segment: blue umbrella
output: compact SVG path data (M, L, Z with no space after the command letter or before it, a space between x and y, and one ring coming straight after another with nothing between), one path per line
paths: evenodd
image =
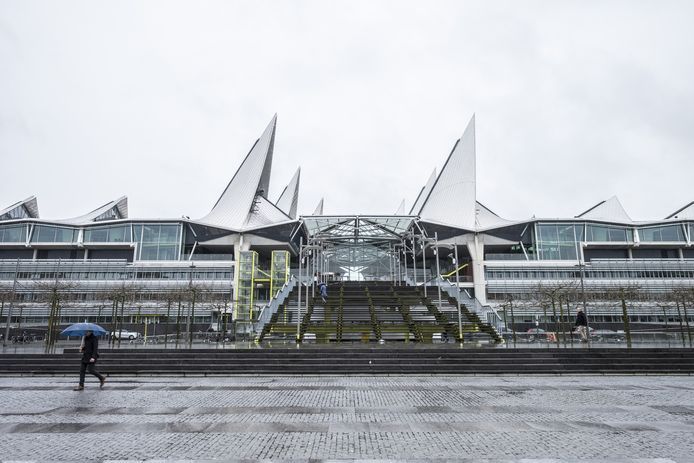
M68 336L85 336L87 331L92 331L94 335L99 336L107 333L107 330L96 324L92 323L77 323L68 327L60 333L61 335Z

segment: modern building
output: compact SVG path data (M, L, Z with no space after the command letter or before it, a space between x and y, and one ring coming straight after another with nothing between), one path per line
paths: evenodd
M513 323L530 325L558 319L550 310L565 315L584 305L596 323L622 323L622 305L629 304L632 323L657 324L682 322L683 316L674 311L689 305L694 287L694 201L660 220L633 221L615 196L576 215L563 218L508 220L497 215L478 200L474 117L453 147L440 172L433 171L408 212L402 203L395 215L324 215L322 199L312 216L297 216L300 179L299 168L279 196L272 200L269 191L277 120L275 116L252 148L208 214L198 219L129 219L127 197L121 197L77 218L41 219L35 196L0 210L0 322L19 328L45 326L52 316L62 324L87 319L111 324L120 317L125 326L142 326L154 330L164 322L183 318L192 330L220 329L220 323L235 322L237 333L258 330L257 320L265 307L288 285L311 285L315 279L376 281L446 290L493 324L508 323L507 307L515 310Z

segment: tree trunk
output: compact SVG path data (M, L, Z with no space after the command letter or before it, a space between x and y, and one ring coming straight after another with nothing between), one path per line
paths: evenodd
M625 297L622 295L620 299L622 308L622 314L624 329L628 348L632 348L632 342L630 328L630 322Z
M681 338L683 347L686 347L686 345L684 333L684 328L683 324L681 311L679 302L676 302L678 317L680 328Z
M171 298L167 298L167 309L166 322L164 327L165 329L165 337L164 342L166 348L168 344L168 336L169 324L170 316L171 302L172 304Z
M688 315L686 302L683 298L682 305L687 332L689 344L690 349L692 346L692 336Z
M196 296L197 290L193 290L192 293L190 313L189 337L189 347L192 347L193 337L193 330L194 320L195 308Z
M560 343L558 319L557 315L556 306L556 302L554 298L552 298L551 302L552 306L552 310L554 318L554 326L555 338L558 349L560 347Z
M511 321L513 337L514 346L514 348L516 343L517 339L515 321L514 313L513 304L511 301L510 303L511 317Z
M570 305L568 297L566 300L567 316L567 322L569 326L568 334L569 336L570 345L572 348L574 347L573 330L571 330L570 318L571 316Z
M180 330L180 325L181 305L182 303L180 295L178 297L178 308L176 322L176 347L177 349L179 344Z

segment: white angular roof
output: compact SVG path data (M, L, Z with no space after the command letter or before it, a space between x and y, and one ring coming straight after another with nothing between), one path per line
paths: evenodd
M250 212L247 217L247 219L242 228L247 229L255 228L277 223L290 221L292 219L266 198L258 195L255 199Z
M299 167L287 186L286 186L275 204L281 210L291 218L295 220L297 212L301 169Z
M673 213L667 217L666 216L666 220L671 219L687 219L694 220L694 201L693 201Z
M470 230L474 230L476 226L476 159L475 136L475 119L474 114L461 138L457 141L445 164L431 190L424 200L423 205L419 214L422 219Z
M631 223L632 221L619 200L616 196L612 196L612 197L599 203L576 217L579 218L605 221L619 223Z
M430 176L425 185L421 190L410 211L410 215L415 215L419 214L422 205L424 201L429 194L436 180L437 176L436 169L434 169Z
M324 198L321 198L321 199L318 204L312 215L316 216L317 215L323 215L324 205Z
M58 221L76 225L82 225L105 220L114 220L128 218L128 203L127 196L123 196L113 201L111 201L103 205L84 215L68 219Z
M400 204L397 210L396 209L395 215L404 215L406 214L405 210L406 204L405 199L403 199Z
M495 213L479 202L476 202L476 217L477 225L479 229L486 229L499 227L512 224L516 222L502 218Z
M255 143L218 200L210 212L198 221L201 222L222 227L240 230L257 222L263 222L275 213L271 212L265 217L253 218L253 214L265 214L268 209L266 205L270 179L277 115L275 115L270 122L260 137ZM272 208L282 213L271 202ZM258 198L266 199L266 201L262 201Z
M17 218L26 218L25 215L31 218L39 218L39 213L36 196L31 196L21 201L15 203L0 211L0 221L5 220L11 220Z

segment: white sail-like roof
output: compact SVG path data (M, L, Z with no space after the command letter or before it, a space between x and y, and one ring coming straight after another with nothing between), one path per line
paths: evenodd
M476 215L477 224L478 228L482 229L486 229L498 227L508 225L516 222L502 218L481 203L476 201Z
M610 198L597 204L575 218L580 218L619 223L630 223L632 220L627 213L619 200L616 196Z
M290 221L292 219L266 198L258 195L255 199L250 212L247 217L247 219L242 228L247 229L255 228L277 223Z
M395 214L396 215L404 215L407 213L405 212L406 204L405 199L403 199L400 204Z
M241 229L256 221L251 215L259 213L261 209L265 211L266 207L254 208L256 203L261 204L257 197L267 199L273 154L277 115L275 115L261 136L255 143L218 200L210 212L198 221L205 223L235 229Z
M666 220L671 219L685 219L694 220L694 201L681 208L676 211L667 217L666 216Z
M318 204L312 215L316 216L319 215L323 215L324 203L324 198L321 198L321 199Z
M437 176L436 169L434 169L430 176L425 185L421 190L410 211L410 215L417 215L419 212L424 201L429 194L436 180Z
M431 190L424 200L420 215L422 219L472 230L476 225L476 161L475 138L475 119L474 114L461 138L457 141L445 164Z
M114 220L128 218L128 203L127 196L123 196L99 207L88 213L74 218L59 220L62 222L78 225L88 224L94 222L98 222L104 220Z
M276 203L277 207L294 220L296 217L298 202L300 179L300 168L298 168L296 172L281 194Z
M22 201L15 203L4 209L0 210L0 221L25 218L39 218L39 213L36 196L32 196Z

